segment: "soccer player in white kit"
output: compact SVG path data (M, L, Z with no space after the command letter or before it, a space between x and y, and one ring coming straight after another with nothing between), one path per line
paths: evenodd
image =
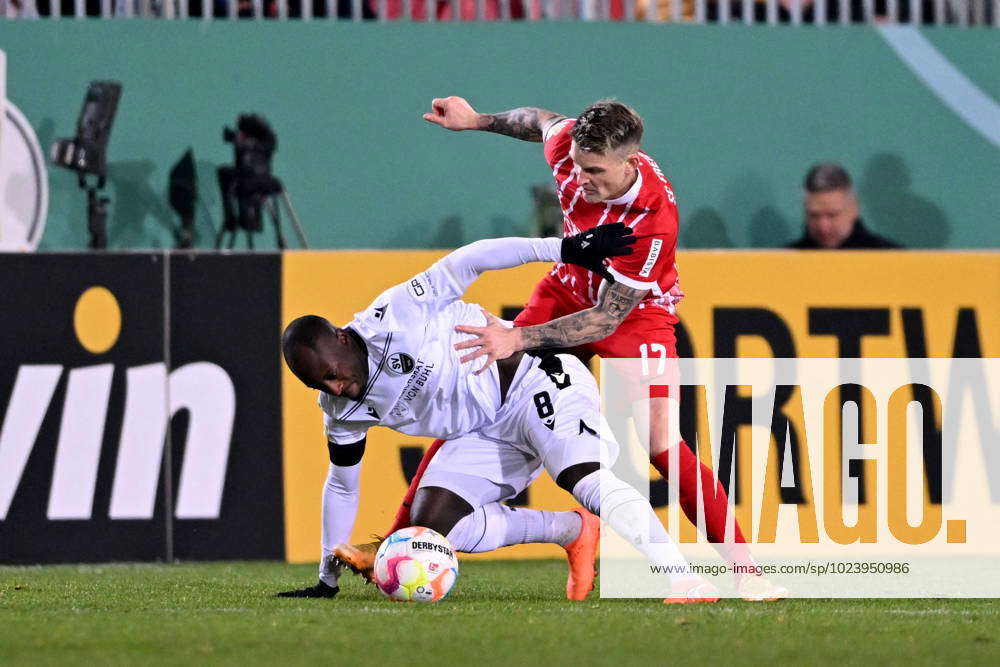
M718 590L689 570L684 559L642 495L603 466L615 460L618 447L602 426L597 383L583 364L571 355L532 356L520 353L478 375L470 362L462 363L453 346L469 336L455 331L458 325L482 326L487 320L481 307L458 300L482 271L507 268L530 262L570 261L603 273L602 259L625 251L608 251L628 230L611 225L566 239L500 239L479 241L452 253L412 279L388 289L343 329L313 315L301 316L286 328L282 341L286 364L305 385L318 390L332 460L324 493L320 583L287 596L332 597L337 591L338 568L330 566L332 548L348 540L356 517L361 460L367 429L379 424L409 435L441 438L449 440L428 467L414 501L412 522L444 533L457 551L480 552L527 542L552 542L568 546L589 528L583 512L556 513L506 507L500 502L519 493L545 468L554 480L656 564L670 568L673 594L669 601L717 601ZM593 554L591 550L587 588L593 585Z

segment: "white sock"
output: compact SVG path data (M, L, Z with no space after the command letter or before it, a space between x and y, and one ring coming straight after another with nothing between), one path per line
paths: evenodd
M545 539L533 540L535 542L551 542L563 547L580 536L580 532L583 528L583 519L575 512L539 512L545 522L545 529L542 535Z
M669 567L675 574L668 575L673 583L681 583L699 578L690 571L688 563L662 525L649 503L637 490L618 478L609 470L603 468L581 479L574 487L573 494L579 502L592 512L599 515L616 533L643 553L653 565Z
M515 509L500 503L490 503L475 510L461 519L447 535L448 540L457 551L469 553L480 553L494 550L505 546L528 543L553 543L565 546L577 538L583 523L576 512L552 512L520 508Z

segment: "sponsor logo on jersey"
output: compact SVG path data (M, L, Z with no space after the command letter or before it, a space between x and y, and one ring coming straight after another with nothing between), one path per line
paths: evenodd
M427 383L435 368L435 364L429 364L419 359L417 365L417 370L408 379L401 395L400 399L393 408L391 412L392 416L397 418L401 417L409 411L409 403L418 396Z
M598 436L597 432L586 424L584 420L581 419L579 425L579 434L588 433L596 437Z
M412 279L407 285L407 289L415 299L421 299L426 295L428 290L423 280L419 276Z
M662 239L654 239L651 243L650 251L639 275L643 277L649 277L658 257L660 253L663 242Z
M554 431L555 417L551 417L543 420L543 424L550 430Z
M367 410L369 415L370 416L377 420L380 420L381 418L374 406L368 406Z
M374 309L373 317L377 320L381 321L383 319L388 306L389 305L384 305Z
M388 370L393 373L399 375L404 375L410 373L415 366L414 360L409 354L399 352L393 354L388 357L387 366Z
M435 551L453 557L454 555L452 551L446 547L437 543L421 541L413 541L411 544L411 550Z

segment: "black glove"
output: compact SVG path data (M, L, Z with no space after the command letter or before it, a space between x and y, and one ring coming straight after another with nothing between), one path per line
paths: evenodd
M281 592L276 594L276 597L307 598L331 598L337 595L340 587L336 586L332 587L319 580L318 583L314 586L301 589Z
M561 262L583 267L600 276L614 284L615 280L603 264L604 258L629 255L634 252L632 246L637 240L630 228L620 221L595 227L585 232L562 239L561 248Z

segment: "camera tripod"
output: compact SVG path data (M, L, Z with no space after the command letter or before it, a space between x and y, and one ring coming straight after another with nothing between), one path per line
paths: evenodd
M274 225L277 247L282 250L288 247L281 225L281 209L283 205L289 217L301 247L308 248L307 240L290 198L279 179L269 176L260 176L248 178L240 178L233 167L219 167L219 184L224 184L223 191L229 196L223 196L223 205L225 218L216 238L216 249L221 249L224 235L228 232L227 249L234 248L237 232L241 228L245 231L248 248L254 250L253 234L258 231L262 231L262 220L263 210L268 213ZM234 214L232 198L236 199L239 215Z

